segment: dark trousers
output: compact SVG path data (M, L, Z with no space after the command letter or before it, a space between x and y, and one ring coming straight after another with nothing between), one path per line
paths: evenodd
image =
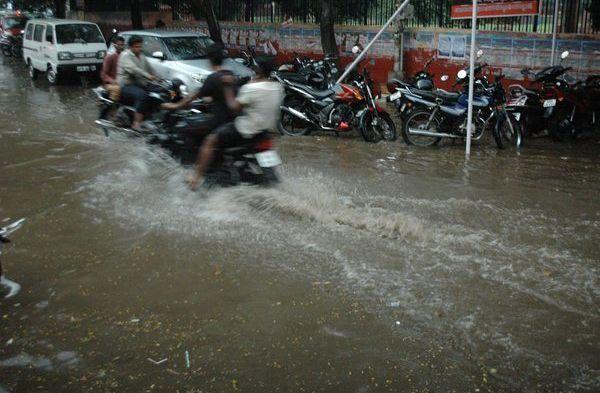
M121 92L121 102L126 105L129 105L134 107L138 113L147 114L149 111L149 93L143 88L137 85L131 84L122 87Z

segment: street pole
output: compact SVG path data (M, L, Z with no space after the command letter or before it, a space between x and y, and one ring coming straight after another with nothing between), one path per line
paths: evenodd
M405 0L387 22L383 26L380 30L364 49L351 65L347 67L345 71L336 83L341 83L348 75L360 62L364 58L371 47L375 42L381 35L398 16L410 1L411 0Z
M473 0L472 19L471 39L470 58L469 92L468 105L467 131L466 152L466 157L470 156L472 128L473 110L474 88L475 78L474 73L475 63L476 41L477 19L477 0Z
M551 66L554 66L555 60L556 41L557 37L558 18L559 6L559 0L555 0L554 18L553 27L552 45L551 56Z

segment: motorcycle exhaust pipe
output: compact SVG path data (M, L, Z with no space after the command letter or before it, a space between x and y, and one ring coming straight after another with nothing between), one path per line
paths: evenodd
M301 112L293 108L282 106L281 105L280 109L285 112L302 120L311 124L314 124L314 122Z
M444 133L440 133L424 130L417 129L413 128L409 128L409 133L412 134L417 135L434 137L447 138L452 138L457 139L462 137L456 135Z

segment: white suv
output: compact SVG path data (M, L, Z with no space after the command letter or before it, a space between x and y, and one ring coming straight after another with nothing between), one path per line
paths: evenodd
M147 30L145 31L129 31L121 33L126 42L132 35L139 35L144 39L143 52L147 56L155 71L161 78L169 80L180 79L190 92L200 88L208 76L213 72L209 61L206 57L206 48L215 42L205 35L192 32L159 30ZM241 83L249 81L253 74L252 70L228 57L223 64L223 68L229 70L235 74Z

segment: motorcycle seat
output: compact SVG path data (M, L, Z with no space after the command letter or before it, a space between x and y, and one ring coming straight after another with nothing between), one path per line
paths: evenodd
M323 90L318 90L304 84L292 83L293 86L301 89L305 91L315 97L319 99L323 99L328 97L334 94L334 93L331 89Z
M424 98L428 99L432 101L436 101L437 99L441 99L445 103L453 103L457 101L461 93L453 93L445 91L440 89L432 91L427 90L423 90L411 89L412 92Z
M531 90L524 88L522 90L524 94L529 95L538 95L538 93L532 90Z
M407 87L411 87L411 84L408 83L395 78L394 77L391 81L391 83L396 84L400 86Z

